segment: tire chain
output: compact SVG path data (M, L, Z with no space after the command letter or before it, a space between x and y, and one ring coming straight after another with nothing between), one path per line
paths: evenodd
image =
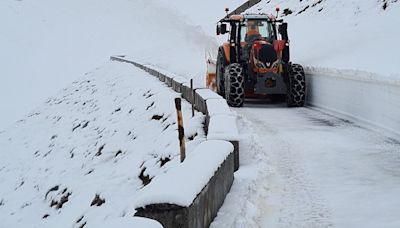
M305 99L305 85L306 87L305 80L304 71L302 67L300 65L296 64L292 64L290 71L290 85L291 87L289 91L289 96L291 96L291 101L292 101L290 105L291 106L299 107L304 105Z
M243 70L240 64L235 63L230 65L226 68L225 75L225 97L229 105L235 107L239 107L243 105L244 101L244 83Z

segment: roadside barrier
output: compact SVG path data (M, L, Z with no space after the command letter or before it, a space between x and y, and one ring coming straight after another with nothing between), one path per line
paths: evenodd
M110 60L132 64L141 69L156 77L182 96L186 100L193 105L196 110L205 114L205 130L207 137L207 141L199 145L212 156L216 154L220 155L226 153L226 145L228 141L231 144L230 151L221 163L219 167L213 175L209 176L209 180L207 184L203 186L201 191L193 198L190 205L180 205L169 202L157 203L152 203L152 200L142 203L141 207L137 208L136 216L146 217L158 220L165 228L173 228L177 227L188 228L199 228L208 227L215 217L224 200L230 189L233 182L233 174L239 167L239 142L238 131L236 123L236 118L231 112L227 104L225 99L209 89L194 87L192 83L186 78L178 76L174 77L170 77L148 66L136 62L129 59L124 56L111 56ZM177 192L172 188L181 183L176 183L165 186L165 192ZM149 199L158 198L150 190L147 194ZM180 184L185 184L185 177L176 181L183 182ZM195 170L207 172L206 166L200 170ZM209 145L218 145L221 147L209 147ZM187 162L194 162L184 160L183 165ZM225 152L219 150L225 147ZM152 183L145 187L151 187ZM198 154L203 151L197 151Z

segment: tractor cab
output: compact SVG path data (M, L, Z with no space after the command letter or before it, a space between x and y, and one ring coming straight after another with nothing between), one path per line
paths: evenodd
M270 44L274 43L275 37L273 33L273 28L272 24L266 20L253 20L249 19L251 20L246 20L241 23L240 28L240 42L242 55L241 53L240 57L241 57L240 61L248 61L251 53L251 49L254 44L263 44L264 41Z
M229 34L228 42L223 44L230 48L225 53L230 55L228 57L231 62L239 62L242 60L248 60L250 48L255 41L264 41L274 46L277 52L285 52L283 56L285 62L289 62L289 42L287 32L287 23L284 23L283 20L277 20L275 16L264 14L244 14L242 15L233 15L227 18L221 19L217 25L217 35Z
M240 35L241 33L241 44L250 44L255 40L264 40L268 41L272 43L274 39L273 29L272 28L272 24L265 20L246 20L241 23L240 29L241 27Z

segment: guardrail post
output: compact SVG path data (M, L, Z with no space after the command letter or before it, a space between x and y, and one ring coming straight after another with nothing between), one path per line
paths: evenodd
M185 150L185 144L184 133L183 120L181 108L181 98L175 98L175 106L177 111L178 129L180 145L180 152L181 164L185 159L186 155Z

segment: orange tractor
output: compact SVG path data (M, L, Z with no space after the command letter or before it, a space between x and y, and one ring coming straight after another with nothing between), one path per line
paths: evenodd
M217 25L217 35L229 33L228 41L219 47L217 59L215 63L209 60L208 65L207 85L225 98L230 106L237 107L242 107L246 98L254 98L267 97L273 100L286 100L288 107L300 107L304 105L305 99L306 84L304 71L301 65L290 62L289 47L289 42L287 30L287 24L273 16L264 14L243 14L228 16L219 21Z

